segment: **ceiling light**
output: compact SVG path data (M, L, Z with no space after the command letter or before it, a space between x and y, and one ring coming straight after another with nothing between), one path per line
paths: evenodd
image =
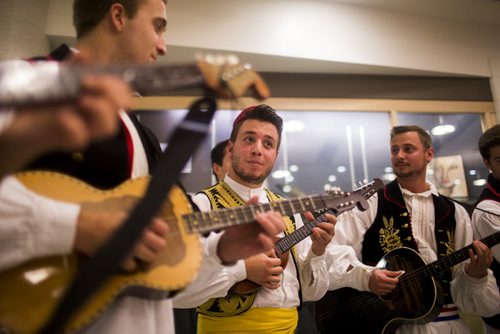
M443 124L445 125L439 125L433 128L432 127L431 133L434 135L438 136L445 135L451 133L455 131L455 126L447 124Z
M486 180L484 179L478 179L473 181L473 185L476 186L480 187L486 185Z
M451 133L455 131L455 126L448 124L443 124L443 116L439 116L439 125L436 126L431 129L431 133L434 135L438 136L445 135Z

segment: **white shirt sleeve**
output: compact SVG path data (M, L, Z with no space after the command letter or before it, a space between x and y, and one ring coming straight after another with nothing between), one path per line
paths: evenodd
M465 268L469 260L456 265L453 269L453 278L451 284L451 293L456 304L466 313L474 313L488 317L500 313L500 295L499 290L492 272L489 269L487 276L477 279L466 274ZM463 207L455 205L456 209L455 217L456 221L455 251L471 244L473 239L471 223L468 215Z
M368 284L369 278L374 267L363 264L360 260L364 235L371 226L376 216L378 208L378 194L375 194L368 200L369 206L366 211L362 211L357 208L346 212L337 217L337 223L335 227L335 235L327 250L326 261L328 266L330 285L328 290L333 290L345 287L349 287L362 291L369 291Z
M223 266L216 253L217 245L223 232L219 233L211 233L207 238L200 238L203 244L204 256L202 266L195 280L184 290L175 296L173 300L175 308L190 308L198 306L202 304L211 298L214 298L226 296L230 288L238 282L246 278L246 271L243 259L231 266ZM211 210L208 198L202 194L197 194L192 197L193 202L197 205L200 210L205 212Z
M325 254L318 256L313 253L311 249L312 243L310 236L301 241L295 246L298 252L299 270L302 294L304 301L314 301L318 300L324 296L328 290L329 282L328 271L325 260ZM300 215L294 215L297 230L304 225Z
M482 239L500 231L500 218L493 214L500 215L500 203L490 200L484 200L478 204L477 208L473 213L472 218L472 222L474 235L474 239ZM493 256L494 256L496 260L500 262L500 246L498 244L492 247ZM488 213L477 209L479 209L481 209L492 213Z
M0 215L1 219L0 230L0 269L11 267L33 258L59 254L67 254L72 251L76 230L76 225L80 209L78 205L60 202L35 194L23 186L15 177L8 176L0 184Z

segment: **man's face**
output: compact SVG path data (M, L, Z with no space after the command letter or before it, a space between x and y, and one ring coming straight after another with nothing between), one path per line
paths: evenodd
M140 64L155 63L158 57L166 53L166 46L164 40L164 34L166 30L166 7L162 0L143 0L139 5L136 15L132 18L127 20L120 35L121 54L122 62L127 63Z
M394 172L398 178L404 178L417 177L426 174L426 168L433 156L433 148L425 149L419 137L418 133L414 131L408 132L396 135L391 141L391 161Z
M274 165L278 152L278 133L276 128L273 124L253 119L243 121L234 143L230 141L228 145L228 154L231 161L231 166L229 174L232 178L249 187L259 187L270 173Z
M484 160L484 162L488 168L492 171L495 178L495 179L500 180L500 145L498 145L491 148L490 149L490 158L488 162L488 160Z

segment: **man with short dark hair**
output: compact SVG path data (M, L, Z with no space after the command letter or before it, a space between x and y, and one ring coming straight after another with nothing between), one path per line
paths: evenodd
M229 166L229 161L228 157L226 153L226 149L229 139L217 143L212 149L211 152L212 171L217 183L224 178L227 173Z
M500 231L500 125L497 124L484 132L480 137L478 144L479 151L486 166L491 172L488 176L486 188L482 192L477 202L476 208L473 212L472 221L475 239L482 239ZM500 284L500 245L495 245L492 249L494 259L490 268L493 272L496 278L497 284ZM500 333L500 313L493 317L483 318L487 328L487 333Z

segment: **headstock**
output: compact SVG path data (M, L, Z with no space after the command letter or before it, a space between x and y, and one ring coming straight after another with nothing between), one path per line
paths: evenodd
M380 189L384 188L384 183L379 179L377 178L372 181L359 187L351 192L345 192L338 190L327 191L324 199L327 208L334 210L335 214L337 215L345 211L352 209L357 206L359 210L363 211L367 210L369 206L367 200Z
M199 68L204 75L207 86L217 92L218 95L224 98L235 98L243 96L251 90L255 98L262 100L270 97L270 89L259 74L253 70L250 64L240 64L238 58L233 55L224 56L220 55L203 55L205 56L198 55L197 58Z

